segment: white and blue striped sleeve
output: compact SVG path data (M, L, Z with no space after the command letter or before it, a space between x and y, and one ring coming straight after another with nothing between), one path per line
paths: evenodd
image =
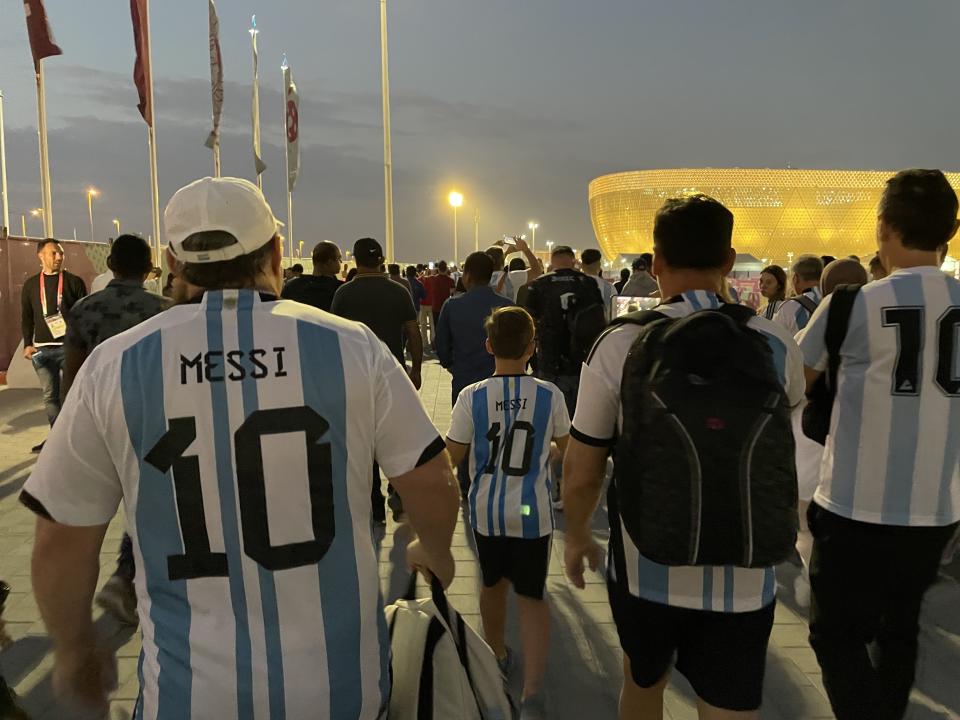
M798 311L803 309L799 303L792 299L788 299L781 304L774 317L773 321L788 331L791 335L795 335L800 329L796 316Z
M830 301L832 296L827 296L819 305L805 328L799 332L796 336L803 358L804 365L814 370L821 372L826 371L828 360L828 354L825 342L826 327L828 322Z
M473 395L473 387L471 386L461 391L452 412L451 419L451 424L447 434L448 440L463 445L469 445L474 435L474 422L472 405Z

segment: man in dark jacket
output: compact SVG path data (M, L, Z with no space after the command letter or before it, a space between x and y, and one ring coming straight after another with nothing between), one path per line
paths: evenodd
M31 361L40 381L46 413L51 426L55 420L61 408L61 373L64 362L63 343L67 328L68 312L76 302L87 294L85 283L81 278L62 269L64 261L64 249L55 239L45 239L37 243L37 255L42 268L41 272L27 279L23 287L21 297L21 323L25 358ZM32 450L39 453L43 443Z
M532 282L526 298L525 307L536 321L538 342L537 355L537 376L558 386L563 392L571 417L575 409L581 365L589 348L576 348L571 328L577 321L578 314L595 305L603 306L603 300L598 284L594 279L575 269L576 256L569 246L556 246L552 252L551 265L554 270Z
M313 268L313 275L301 275L288 280L282 291L282 297L309 305L330 312L333 297L339 287L344 284L338 277L342 268L342 256L339 247L332 242L322 241L315 246L312 252Z

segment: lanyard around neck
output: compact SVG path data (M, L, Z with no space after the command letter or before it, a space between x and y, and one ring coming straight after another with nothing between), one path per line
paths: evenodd
M45 289L45 274L41 271L40 278L40 297L43 315L45 318L48 313ZM57 300L56 311L60 312L63 294L63 272L58 273L58 281Z

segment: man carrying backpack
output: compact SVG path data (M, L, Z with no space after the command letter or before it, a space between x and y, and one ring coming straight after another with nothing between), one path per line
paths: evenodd
M551 260L553 271L537 279L530 285L525 307L536 322L538 339L537 358L538 378L554 383L563 392L570 415L574 414L579 383L580 368L597 336L601 333L606 323L602 294L594 279L575 269L576 255L569 246L558 246L553 249Z
M581 374L580 396L564 466L567 525L565 561L567 575L577 587L584 588L584 559L595 570L603 554L589 528L600 497L608 455L613 448L616 474L608 495L610 545L606 573L610 603L624 653L624 683L620 706L620 718L661 718L664 692L673 663L697 691L701 718L759 718L767 645L773 623L776 589L774 565L791 553L795 539L797 491L790 409L804 397L803 363L796 343L784 328L719 299L717 292L737 257L731 243L734 216L718 202L703 195L668 201L656 215L654 267L664 300L657 310L629 315L601 336Z
M791 282L795 295L783 302L774 317L774 321L784 327L793 335L805 328L810 319L823 297L820 284L824 267L822 259L814 255L801 255L791 266Z

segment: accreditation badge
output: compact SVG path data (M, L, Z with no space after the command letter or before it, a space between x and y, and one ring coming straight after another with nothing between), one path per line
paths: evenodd
M57 314L44 318L47 326L53 338L58 339L64 337L66 333L67 327L66 321L60 312Z

